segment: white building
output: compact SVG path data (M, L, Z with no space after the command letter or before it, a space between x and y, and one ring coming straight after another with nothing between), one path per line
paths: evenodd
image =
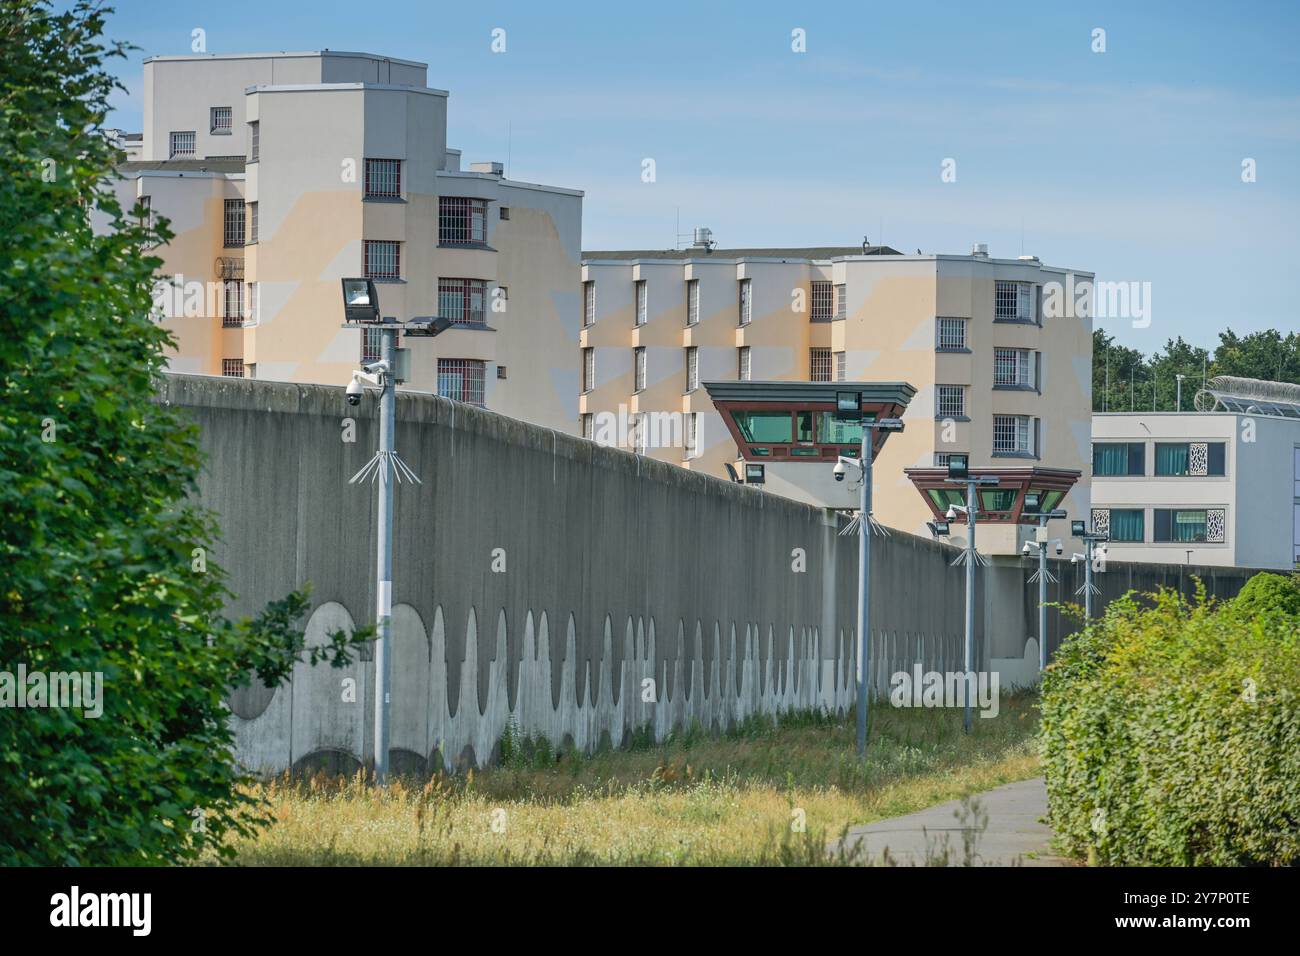
M1093 416L1092 522L1094 529L1110 533L1109 556L1115 560L1282 569L1294 568L1300 560L1300 387L1219 377L1197 397L1198 405L1212 411L1177 413L1100 413Z

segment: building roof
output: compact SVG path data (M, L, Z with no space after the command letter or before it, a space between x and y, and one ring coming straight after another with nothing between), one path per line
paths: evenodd
M1300 385L1221 375L1210 379L1206 387L1195 396L1195 407L1200 411L1225 410L1240 413L1291 418L1300 418Z
M215 157L203 159L180 159L148 161L129 161L120 165L119 170L123 172L144 172L148 171L181 172L244 173L246 161L241 157Z
M777 380L779 381L712 381L703 383L712 401L802 403L835 402L837 392L861 392L865 403L893 403L906 407L915 393L915 388L907 382L822 382Z
M809 260L823 260L846 256L877 255L901 255L898 251L890 247L857 245L844 247L786 247L715 249L707 250L697 247L692 248L659 250L585 251L581 254L584 260L621 260L644 259L679 260L713 258L722 259L763 258Z
M205 60L334 57L358 58L379 61L386 61L401 65L427 68L428 64L423 62L364 52L323 49L311 51L277 51L234 53L198 53L174 55L161 55L146 57L143 63Z

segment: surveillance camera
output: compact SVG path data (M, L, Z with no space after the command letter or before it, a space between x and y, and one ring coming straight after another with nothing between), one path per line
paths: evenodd
M364 385L354 376L349 383L345 391L347 403L351 406L359 406L364 390Z
M1077 564L1081 560L1082 556L1076 553L1073 553L1071 559L1071 564Z
M833 469L834 479L838 482L842 482L844 479L848 469L842 460L837 462Z
M1022 549L1022 554L1025 556L1029 556L1032 552L1031 546L1029 542L1025 542Z
M946 513L946 518L950 521L955 520L957 516L957 512L953 506L950 506Z
M1060 557L1063 553L1063 545L1058 542L1055 549L1057 556Z

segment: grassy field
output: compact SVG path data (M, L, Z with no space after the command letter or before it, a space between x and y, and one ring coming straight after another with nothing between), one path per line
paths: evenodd
M718 738L695 729L659 743L638 739L628 749L588 755L554 753L548 745L506 738L502 765L485 771L396 782L379 791L360 779L278 780L255 787L274 823L256 838L235 840L236 862L243 865L740 864L795 864L855 862L827 856L825 846L848 826L905 813L1038 774L1037 697L1004 697L999 717L977 720L970 737L961 732L961 711L875 708L868 760L859 762L854 753L855 727L851 719L794 713L779 721L756 718Z

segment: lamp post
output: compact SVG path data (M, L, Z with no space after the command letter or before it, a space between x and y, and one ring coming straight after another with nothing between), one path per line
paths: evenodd
M952 454L949 459L947 482L964 486L966 494L964 511L967 519L967 548L952 563L964 563L966 567L965 622L964 654L966 689L964 696L964 728L966 733L970 733L972 726L972 705L971 701L974 673L974 629L975 571L977 563L985 563L976 550L976 517L978 510L976 502L976 486L996 486L1000 480L994 476L975 477L970 474L968 456L961 454ZM951 521L955 517L958 507L950 506L948 516Z
M380 319L377 292L373 280L366 278L343 278L342 283L346 328L378 328L381 336L380 360L354 372L346 391L348 404L358 406L367 387L379 389L379 448L373 457L349 480L350 485L369 477L371 482L378 481L378 511L375 620L374 772L377 785L386 783L389 768L391 696L391 648L393 485L406 479L420 484L420 480L395 452L395 385L407 378L407 350L396 348L399 329L412 335L433 337L450 326L450 320L441 318L417 318L404 325L391 318Z
M1084 541L1085 547L1084 561L1085 565L1085 583L1080 589L1076 589L1076 595L1082 590L1085 601L1085 623L1092 618L1092 601L1093 595L1099 593L1092 580L1094 559L1097 545L1103 544L1109 540L1109 534L1092 531L1088 531L1086 521L1076 520L1072 522L1072 535Z
M1034 543L1038 550L1039 566L1037 572L1029 578L1031 582L1037 581L1039 594L1038 601L1038 634L1040 671L1045 669L1047 662L1047 583L1057 581L1047 567L1047 551L1051 543L1046 537L1045 530L1050 519L1063 519L1069 516L1066 511L1058 509L1051 512L1040 512L1041 502L1041 494L1034 492L1026 492L1024 510L1028 516L1036 519L1037 535ZM1026 541L1026 554L1030 546ZM1058 541L1058 552L1062 549Z

